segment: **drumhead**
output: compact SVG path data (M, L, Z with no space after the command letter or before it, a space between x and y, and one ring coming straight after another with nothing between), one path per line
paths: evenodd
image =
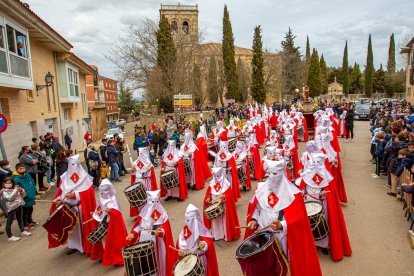
M217 205L218 207L220 203L217 202L213 204L208 207L207 207L205 211L209 211L213 209L217 208Z
M306 202L305 204L306 210L308 217L311 216L315 215L321 212L322 210L322 205L320 203L313 201L309 202Z
M269 231L261 231L251 236L242 242L242 244L237 248L236 253L236 258L246 258L256 254L270 246L273 241L273 233Z
M131 185L124 189L126 190L123 191L128 192L135 189L140 185L142 184L140 183L136 183L132 185Z
M165 173L161 174L161 177L169 175L174 173L176 171L172 170L168 170L170 171L166 171Z
M154 245L153 241L142 241L128 246L123 249L125 249L130 251L134 251L136 250L138 251L145 248L149 247L154 246Z
M178 261L174 269L174 275L177 276L185 275L189 275L190 273L196 265L198 261L198 257L196 255L192 254L191 254L183 257Z

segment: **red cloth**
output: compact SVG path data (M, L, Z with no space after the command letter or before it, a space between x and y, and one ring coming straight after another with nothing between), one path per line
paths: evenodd
M205 184L205 181L207 177L205 177L202 164L201 157L199 150L198 149L194 151L193 156L194 160L194 164L195 176L195 186L196 190L200 190L204 188Z
M199 151L200 155L201 166L203 170L203 172L205 179L212 177L212 174L210 169L208 165L208 147L205 138L201 137L200 137L196 139L196 145Z
M225 241L230 241L239 239L241 235L241 231L239 227L239 223L238 216L235 204L235 200L231 188L228 188L224 194L226 203L225 207L226 225L226 234L227 240ZM207 229L211 230L211 222L206 216L204 211L210 204L206 201L211 198L211 187L209 186L206 192L203 205L203 217L204 223Z
M151 181L151 191L153 191L158 190L157 185L156 176L155 171L153 166L151 169L150 175ZM139 208L135 208L130 206L130 217L134 217L138 216L139 212ZM134 185L135 183L136 177L134 173L131 173L130 184L130 185Z
M275 129L277 127L278 123L278 116L274 115L272 115L269 120L269 125L270 123L271 128Z
M290 151L293 167L293 175L295 179L299 177L299 167L300 169L298 153L296 148Z
M186 181L186 177L184 167L183 159L181 157L177 165L178 174L179 182L179 199L181 200L185 200L188 194L187 186ZM167 196L167 191L163 185L162 184L162 180L160 180L161 184L160 183L161 193L161 197L163 197ZM161 164L161 168L162 168L166 165L165 164L163 161Z
M218 263L217 260L215 247L212 238L209 238L201 236L200 237L203 241L207 243L208 249L206 253L207 263L207 276L215 276L219 275Z
M260 124L260 130L263 138L267 137L267 134L265 125L264 121L261 121Z
M260 155L258 147L254 146L256 147L252 147L248 150L251 152L255 169L254 172L254 178L256 179L260 179L260 168L261 162Z
M87 142L92 140L91 134L87 131L84 136L84 138Z
M166 254L165 259L166 257L166 271L159 271L160 275L173 276L173 269L176 262L176 254L175 250L170 247L174 247L174 245L172 233L169 220L165 221L161 226L164 231L164 236L162 237L157 237L157 243L160 242L164 242L165 246ZM133 230L130 232L134 234L134 238L132 241L128 242L128 245L136 243L139 241L139 233L137 233ZM137 227L140 223L143 217L139 216L138 216L132 228L133 229Z
M334 177L334 181L338 196L341 202L346 203L348 203L347 195L341 170L340 159L338 159L338 166L339 167L331 166L329 170L333 176Z
M262 145L264 141L264 137L263 137L258 125L255 125L254 128L258 144L261 145Z
M306 118L303 118L302 121L302 123L304 131L304 140L306 143L309 139L308 125L307 124Z
M340 151L340 147L338 139L338 137L335 131L332 131L333 139L331 142L331 145L336 152L339 153Z
M245 184L248 189L251 189L252 185L251 184L250 167L249 157L247 155L245 159L246 161L245 169L246 175L246 180Z
M93 246L87 239L87 236L95 229L98 223L94 220L89 220L92 218L92 214L96 208L96 202L93 185L91 185L88 189L84 191L79 193L80 199L80 203L79 207L81 210L82 216L78 223L80 223L80 227L82 227L82 243L85 255L88 256L92 260L102 259L103 253L103 248L101 240L97 245ZM56 244L55 240L48 234L49 248L53 248L58 246L61 244ZM54 197L54 199L58 197L62 194L62 191L59 187ZM53 203L50 209L50 214L57 208ZM84 224L82 223L88 221L88 223Z
M303 199L301 193L295 194L295 199L288 207L284 209L284 214L287 225L287 242L289 254L289 263L292 276L303 275L315 276L322 275L313 235L311 229L307 215ZM249 223L252 217L256 204L258 204L258 200L254 198L253 202L249 203L248 212L247 223ZM245 233L245 239L254 233L251 229L247 229Z
M219 136L220 141L228 141L227 132L227 130L226 130L222 132Z
M121 212L115 209L109 209L109 218L108 231L106 236L105 247L102 263L103 266L118 265L123 265L122 249L126 246L127 242L126 243L127 232L123 218Z
M236 203L237 202L239 197L240 198L241 198L240 187L237 170L236 164L233 156L228 161L229 166L231 167L232 173L232 190L234 195L234 199Z

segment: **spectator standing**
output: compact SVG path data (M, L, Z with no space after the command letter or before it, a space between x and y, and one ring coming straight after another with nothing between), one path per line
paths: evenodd
M37 160L38 160L37 167L37 181L38 183L39 191L46 191L51 188L47 185L44 185L44 178L46 174L49 169L49 166L46 157L40 150L40 146L37 144L33 144L31 147L33 157Z
M95 187L99 187L101 160L98 153L95 148L96 147L92 144L91 143L88 147L88 157L89 169L88 171L89 175L93 177L93 184Z
M133 145L133 149L137 151L139 156L139 150L137 149L144 147L144 144L142 140L142 128L140 127L136 128L135 137Z
M19 163L15 165L16 170L13 174L13 179L14 183L24 189L26 196L23 198L25 203L23 209L23 222L25 231L29 231L33 229L37 224L32 218L33 211L33 207L36 203L35 204L36 192L36 187L35 183L30 175L26 171L25 165L23 163Z
M108 140L104 138L103 140L102 138L102 142L100 146L100 152L102 163L103 161L107 162L107 158L106 153L107 148Z
M60 184L60 179L63 174L67 171L68 167L68 162L66 154L67 153L63 150L59 151L58 151L56 155L56 169L57 181L58 187Z
M56 185L55 184L51 177L51 167L53 163L53 161L52 157L50 153L50 145L46 143L45 142L43 149L41 150L44 155L45 155L47 163L48 163L48 168L49 168L47 172L46 173L46 180L48 184L48 185L52 186Z
M353 109L350 109L349 112L347 112L345 119L345 124L347 136L346 134L346 142L350 141L351 143L354 137L354 131L353 133L354 125L354 114Z
M4 208L5 215L7 216L6 230L8 241L13 242L18 241L21 239L13 235L11 231L11 227L14 219L16 219L21 232L21 237L30 236L32 233L25 231L24 227L23 216L23 207L25 203L23 199L26 195L25 191L22 187L15 186L11 177L6 177L2 182L2 188L0 192L0 199Z
M118 138L118 139L115 146L119 153L118 159L119 161L119 167L120 175L122 176L126 174L128 174L128 172L125 167L124 164L124 157L123 155L126 151L125 145L125 141L121 138Z
M101 160L103 161L102 162L100 170L100 180L106 179L110 177L110 173L109 168L106 162L106 161Z
M376 134L376 143L375 154L374 154L376 161L376 166L375 173L371 175L374 178L380 178L381 166L382 160L384 156L385 146L386 143L385 138L385 132L381 131Z
M67 130L66 133L64 137L64 140L67 147L67 149L71 149L72 139L70 136L70 135Z
M152 143L155 154L159 153L158 152L159 143L160 139L159 131L156 127L154 131L153 130Z
M12 177L11 165L10 165L8 160L1 160L0 163L0 183L3 183L3 180L8 177Z
M122 181L119 178L119 172L118 159L119 153L117 149L115 147L115 142L114 140L110 140L107 149L107 155L108 161L110 165L110 169L111 181L120 182Z
M19 158L19 162L23 164L25 167L25 173L31 176L35 184L35 186L37 181L38 165L38 160L34 158L34 156L30 153L30 149L29 146L23 146L22 149L22 153L20 157Z

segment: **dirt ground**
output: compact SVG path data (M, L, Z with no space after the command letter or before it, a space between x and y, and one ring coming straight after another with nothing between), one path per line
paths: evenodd
M394 198L387 195L386 179L372 179L370 174L374 172L374 166L370 162L369 146L370 138L367 122L355 122L355 140L351 143L345 143L341 140L341 154L343 165L343 173L349 201L348 205L343 208L353 251L353 255L338 262L333 262L330 258L319 253L320 261L324 275L414 275L414 271L412 267L413 253L408 244L406 236L410 223L405 220L401 203ZM104 267L97 261L91 261L79 252L66 257L66 248L47 249L47 240L46 231L40 227L33 231L33 235L13 244L8 242L5 234L0 236L0 275L123 275L123 267ZM192 203L201 209L205 191L189 191L189 198L183 202L178 202L174 200L162 203L168 212L171 223L174 239L176 239L183 226L183 215L188 204ZM242 275L239 264L235 258L235 251L241 240L233 242L225 242L221 241L215 243L219 265L221 275ZM129 184L129 176L125 176L122 182L115 184L127 227L129 231L134 223L129 217L129 205L122 191ZM246 215L248 202L253 192L242 193L242 199L236 204L241 225ZM36 203L34 214L34 219L42 224L48 216L49 203ZM127 125L127 136L133 136L132 125ZM54 190L44 197L50 200L53 196ZM4 218L0 218L1 225L0 230L4 228L5 222ZM16 222L13 226L13 231L18 237ZM136 158L136 153L132 153L132 158ZM126 154L125 161L130 160ZM302 149L305 143L301 143Z

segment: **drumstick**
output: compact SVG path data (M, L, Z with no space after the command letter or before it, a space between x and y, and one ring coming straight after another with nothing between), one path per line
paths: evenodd
M235 226L236 229L241 229L246 228L250 229L250 227L248 226Z
M92 218L88 220L84 222L83 221L83 225L93 220L95 218Z
M321 193L315 193L311 194L304 194L307 195L312 195L310 196L314 195L318 195ZM326 193L332 192L330 191L323 191Z
M157 232L157 230L143 229L140 231L149 232L155 232L153 233Z
M176 251L177 252L181 251L180 250L170 245L169 248L170 248Z
M39 202L52 203L54 202L51 200L43 200L37 199L34 201Z

